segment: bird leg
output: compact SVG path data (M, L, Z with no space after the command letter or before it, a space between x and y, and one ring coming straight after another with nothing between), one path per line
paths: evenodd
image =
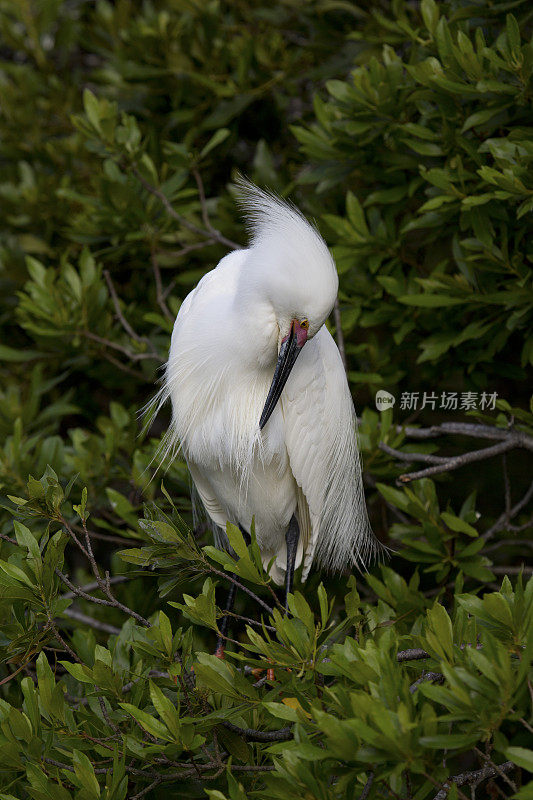
M285 595L285 600L284 605L286 614L288 611L288 595L292 592L297 551L300 532L298 523L294 514L290 521L286 534L286 555L287 559L286 564ZM274 678L274 670L270 667L267 671L267 681L273 682Z
M237 585L231 582L225 608L225 614L221 619L219 626L219 635L217 639L217 644L215 652L215 656L221 659L224 659L225 641L225 637L227 633L229 623L230 615L233 609L237 590Z
M215 652L215 656L221 659L224 659L225 643L225 637L227 633L229 623L230 615L233 610L237 589L236 583L231 583L225 607L225 614L221 619L219 626L219 635L217 639L217 644ZM240 524L239 526L240 530L248 546L251 540L250 536Z
M297 552L299 537L299 526L295 516L293 515L290 521L286 534L286 552L287 556L285 588L285 611L288 612L288 595L292 592L294 576L296 556Z

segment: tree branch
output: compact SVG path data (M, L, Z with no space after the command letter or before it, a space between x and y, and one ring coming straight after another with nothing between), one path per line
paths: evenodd
M428 477L457 469L465 465L490 458L508 451L515 448L525 448L529 450L533 450L533 439L522 432L512 431L508 431L505 439L494 445L484 448L480 450L472 451L453 457L447 459L441 463L416 472L400 475L397 480L398 485L409 483L415 480Z
M499 440L506 439L510 429L502 429L491 426L471 423L444 422L444 423L426 428L416 428L408 426L396 426L397 433L404 433L407 437L415 439L428 439L447 434L452 434Z
M508 511L504 511L496 521L482 536L485 540L490 539L493 535L506 527L510 519L514 518L529 502L533 497L533 480L530 486L523 498Z
M120 306L120 302L118 297L109 272L108 270L104 270L103 273L105 279L115 308L116 316L129 336L135 340L141 342L145 342L150 344L149 340L137 334L123 314Z
M443 674L435 672L425 672L412 684L410 685L409 690L412 695L416 691L420 684L428 681L439 684L443 683L445 679Z
M422 463L435 464L445 463L449 460L447 457L435 456L430 454L414 453L408 453L400 451L391 447L384 442L380 442L378 446L382 451L400 460L408 462L413 462L417 461Z
M226 720L222 720L221 723L224 727L240 736L248 741L264 742L287 741L293 738L293 732L290 726L274 731L261 731L248 728L241 728Z
M62 615L100 631L114 635L120 634L120 629L107 623L95 619L75 609L69 608L63 611Z
M182 226L206 239L213 238L219 243L227 246L232 249L240 249L240 245L225 237L221 233L211 226L206 230L191 222L176 211L164 193L159 189L150 184L142 175L136 167L132 166L131 171L146 190L160 201L166 210L169 216L178 222Z
M151 262L156 290L156 296L158 304L166 318L170 320L174 318L165 301L165 297L162 284L161 274L154 247L151 250Z
M345 371L347 372L347 364L342 326L341 316L338 296L337 295L333 310L333 314L336 333L337 345Z
M486 766L479 770L463 773L450 777L443 786L441 790L435 795L434 800L446 800L449 791L453 782L458 786L462 786L466 784L474 784L491 777L496 777L501 773L512 771L517 766L511 761L507 761L497 767Z
M114 598L113 601L95 597L89 594L79 587L77 587L70 581L66 575L56 568L55 572L64 584L70 589L74 596L81 597L90 602L100 605L117 608L136 620L145 627L151 627L151 624L146 619L136 612L124 605Z

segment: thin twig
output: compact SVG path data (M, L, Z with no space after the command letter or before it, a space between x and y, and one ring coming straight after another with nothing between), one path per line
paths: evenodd
M408 462L419 462L431 464L448 463L449 458L440 456L435 456L430 454L416 453L409 453L400 451L391 447L384 442L380 442L378 446L382 451L400 460Z
M105 279L113 302L116 314L118 319L129 336L139 342L143 342L150 343L149 340L137 334L123 314L120 306L120 302L110 275L109 270L104 270L103 273Z
M419 660L431 658L429 653L422 649L409 649L402 651L398 652L396 656L398 662L402 662L412 660Z
M533 450L533 439L520 432L509 432L508 437L497 444L476 451L472 451L450 458L441 464L429 467L423 470L416 472L400 475L397 481L400 484L410 483L415 480L450 471L457 469L467 464L490 458L508 451L515 448L524 448Z
M498 766L498 768L487 766L479 770L463 773L450 777L435 796L433 800L446 800L451 784L455 783L458 787L467 784L473 784L491 777L496 777L501 773L508 772L517 767L512 761L508 761Z
M209 564L208 567L211 572L223 578L228 580L237 586L237 588L244 592L254 599L269 615L273 615L273 609L247 587L231 575L218 570L213 567Z
M60 633L50 613L48 606L46 606L46 613L48 621L48 626L52 631L55 637L74 661L81 664L82 662L78 655L76 654L63 638Z
M121 371L142 382L148 382L146 376L141 372L133 369L125 364L122 363L108 352L103 352L102 356L114 366Z
M23 670L32 662L33 655L29 660L25 662L18 668L14 672L10 673L4 678L0 682L0 686L4 685L10 681L19 673Z
M366 800L370 792L374 779L374 771L368 773L368 777L359 799L360 800Z
M221 233L213 226L210 220L203 182L200 174L197 168L193 168L192 172L196 182L201 206L202 219L205 226L212 238L236 249L240 249L240 246L223 237Z
M131 797L131 800L141 800L146 794L157 786L163 781L162 777L158 776L154 781L145 787L135 795Z
M216 239L210 238L200 242L195 242L184 246L178 250L168 250L160 251L166 256L170 256L174 258L180 258L191 252L202 249L216 243ZM169 293L168 288L163 293L165 300Z
M515 517L529 502L533 497L533 480L531 485L521 500L512 507L509 511L510 512L504 511L496 521L482 536L485 540L490 539L494 534L506 527L507 520Z
M88 532L89 536L93 539L99 539L104 541L108 543L114 543L125 546L123 545L131 546L132 542L138 541L132 538L119 537L115 535L89 530ZM79 526L72 524L72 529L78 532L82 532L82 530Z
M333 310L333 314L336 333L337 345L345 371L347 372L347 364L342 326L341 316L338 296L337 295Z
M77 596L99 605L117 608L135 619L141 624L146 627L151 627L151 624L146 619L136 612L126 606L115 599L111 601L107 599L98 598L83 591L80 587L77 587L68 579L69 578L56 567L55 572L65 585Z
M78 592L83 592L87 593L99 588L99 582L93 581L87 584L86 584L81 587L78 587ZM116 584L124 582L131 579L127 576L115 576L109 579L111 584ZM76 592L70 591L61 595L61 599L69 599L78 596Z
M416 690L421 683L430 681L431 682L440 684L444 682L444 675L440 673L434 672L425 672L413 683L410 685L409 690L412 695Z
M156 253L154 248L152 246L151 255L151 263L156 289L156 296L158 304L166 318L170 320L174 319L174 317L166 304L164 297L161 275Z
M224 616L228 616L238 620L243 621L250 625L252 625L263 628L271 632L276 632L276 628L272 626L268 625L264 623L236 613L228 611L223 611Z
M486 765L495 769L498 774L510 787L513 792L517 792L517 788L515 784L505 773L501 768L492 761L489 756L483 753L478 747L474 747L474 750L480 758L482 758Z
M489 569L497 575L510 575L529 574L533 574L533 567L525 564L521 564L520 566L494 566Z
M11 544L18 546L18 544L17 540L5 534L0 533L0 539L6 541Z
M240 245L224 236L213 228L209 232L191 222L176 211L164 193L149 183L142 175L137 168L133 166L131 170L141 184L149 193L158 198L165 208L169 215L187 229L201 236L205 239L210 238L215 238L218 243L226 245L232 249L240 249Z
M155 351L149 352L133 352L124 346L86 330L82 330L77 333L105 346L118 351L127 356L133 362L149 359L154 360L160 360L160 356Z
M224 727L248 741L264 742L287 741L293 738L293 732L290 726L274 731L261 731L249 728L242 728L226 720L222 720L221 723Z
M445 422L438 425L431 426L427 428L418 428L407 426L396 426L397 433L404 433L407 437L415 439L428 439L448 434L452 434L499 440L506 439L510 429L502 429L491 426L474 423L450 422Z
M75 609L70 608L63 610L62 615L100 631L114 635L120 635L120 629L107 623L95 619Z

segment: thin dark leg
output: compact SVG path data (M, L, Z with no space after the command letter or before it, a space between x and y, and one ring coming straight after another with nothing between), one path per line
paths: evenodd
M230 616L229 616L233 609L237 590L237 586L231 582L225 608L225 614L221 619L218 627L221 635L217 638L217 644L215 652L216 656L223 659L224 657L225 641L225 637L227 634Z
M288 594L292 592L296 557L299 538L299 526L294 514L290 521L286 536L287 563L286 572L285 595L285 609L288 610Z
M225 641L224 636L226 636L229 624L230 616L234 606L237 590L237 585L231 582L225 608L225 614L221 619L218 627L220 634L217 640L217 644L215 652L216 656L222 659L224 658ZM248 545L251 540L249 535L240 524L239 527Z

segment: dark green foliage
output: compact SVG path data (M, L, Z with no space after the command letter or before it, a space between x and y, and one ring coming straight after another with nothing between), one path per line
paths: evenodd
M214 800L320 800L533 797L530 705L533 585L525 559L531 526L533 423L528 383L533 362L531 264L533 192L531 23L527 3L414 3L254 2L0 0L0 607L0 800L106 800L210 797ZM391 559L358 576L311 575L306 585L296 584L286 617L261 563L256 541L247 546L237 528L228 529L235 557L214 549L203 525L193 532L188 472L180 457L165 464L164 482L153 474L169 412L141 432L138 413L156 389L175 315L188 292L228 249L247 240L234 203L236 170L294 199L315 220L332 247L340 273L340 325L360 426L369 507L375 532L391 549ZM224 662L212 655L230 573L241 586ZM394 393L395 408L374 411L376 389ZM417 409L401 407L401 393L419 394ZM458 407L442 408L442 393L458 393ZM469 411L460 401L469 391L478 398Z

